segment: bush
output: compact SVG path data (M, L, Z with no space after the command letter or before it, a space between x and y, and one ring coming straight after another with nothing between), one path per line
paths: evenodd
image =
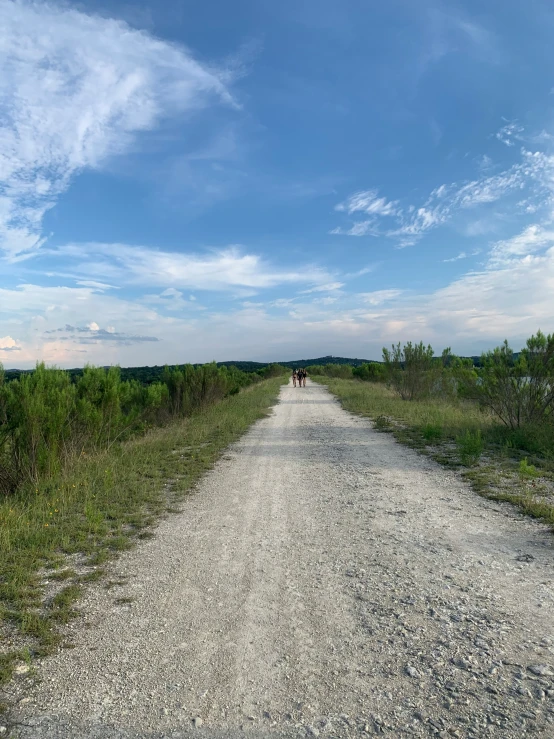
M214 403L248 385L261 379L259 375L250 375L232 366L218 368L215 363L195 367L191 365L163 369L163 381L145 385L136 380L122 381L119 367L103 368L85 367L81 374L72 378L69 372L39 364L33 372L22 373L9 383L5 381L3 369L0 364L0 494L12 493L23 481L37 482L41 477L51 477L59 473L71 458L87 452L96 452L145 429L149 424L162 422L173 416L185 416L197 409Z
M365 363L357 367L353 368L352 373L354 377L364 381L377 382L386 382L387 378L387 371L385 365L377 362L371 362L369 363Z
M461 463L465 466L473 466L478 462L482 454L484 447L484 442L480 430L473 431L466 430L464 434L458 436L456 440Z
M437 441L441 439L443 435L443 430L441 425L430 423L426 423L422 428L422 433L425 440L430 442Z
M404 400L410 400L421 399L429 396L435 378L433 371L435 367L432 348L429 344L426 348L422 342L415 344L409 342L402 347L400 343L393 345L391 351L383 347L383 358L389 384Z
M468 384L466 391L467 395L476 399L482 406L491 410L505 426L513 430L526 426L536 426L551 422L554 417L554 335L546 336L539 331L536 335L529 338L524 349L516 356L506 340L502 346L482 355L480 372Z
M534 466L529 464L527 458L525 458L520 461L519 468L519 473L524 477L530 477L534 478L539 476L540 473L538 471Z

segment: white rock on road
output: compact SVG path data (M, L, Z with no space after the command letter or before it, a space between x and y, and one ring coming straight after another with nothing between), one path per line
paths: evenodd
M122 556L113 567L113 576L128 581L117 589L91 588L82 604L83 618L72 631L73 648L43 660L36 685L29 676L15 678L11 699L32 698L11 712L9 735L23 739L159 739L163 737L308 736L342 737L383 733L396 737L554 737L554 651L553 538L545 526L519 515L513 508L480 499L455 474L397 444L391 436L373 431L369 422L345 412L324 388L310 383L306 388L282 388L279 404L232 448L183 503L183 512L162 522L155 537ZM524 552L534 557L523 565L517 558Z

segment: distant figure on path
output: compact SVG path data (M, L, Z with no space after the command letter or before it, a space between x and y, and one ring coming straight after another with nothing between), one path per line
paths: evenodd
M303 387L306 387L306 382L307 372L304 368L302 371L302 379Z
M296 369L293 369L292 378L294 388L297 384L297 373Z

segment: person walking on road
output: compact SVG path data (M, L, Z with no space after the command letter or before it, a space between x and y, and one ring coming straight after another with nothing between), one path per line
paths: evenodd
M297 370L295 369L293 369L292 377L293 385L296 389L297 381Z
M303 369L302 372L302 379L303 387L306 387L306 381L307 373L305 369Z

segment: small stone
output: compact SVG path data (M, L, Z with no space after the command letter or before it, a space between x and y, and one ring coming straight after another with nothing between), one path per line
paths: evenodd
M2 725L0 725L0 735L2 735L2 736L7 734L7 727Z
M193 723L195 727L195 728L199 728L203 725L203 721L202 718L197 716L193 719Z
M541 664L532 665L528 666L528 670L535 675L540 676L550 676L554 675L554 673L549 665Z
M318 737L320 734L319 730L315 727L310 725L306 729L307 735L310 736Z
M30 669L29 665L23 663L16 666L14 670L14 673L18 675L23 675L28 673Z
M516 561L523 562L530 562L535 560L534 556L530 554L521 554L516 557Z
M416 668L410 665L408 665L405 670L407 675L413 678L418 678L420 677L419 673Z

